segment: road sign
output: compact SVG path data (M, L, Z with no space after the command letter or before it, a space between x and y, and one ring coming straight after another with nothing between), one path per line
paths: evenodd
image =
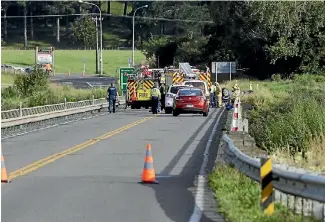
M44 65L48 63L52 65L54 65L54 48L52 47L36 47L35 54L36 65L37 64Z
M122 66L119 70L120 82L120 86L122 90L122 91L126 91L127 87L127 76L133 74L135 69L133 67L127 68L122 68Z
M236 73L236 62L212 62L212 73L218 73L216 74L223 73L232 73L232 74Z
M86 63L86 57L83 58L83 63Z

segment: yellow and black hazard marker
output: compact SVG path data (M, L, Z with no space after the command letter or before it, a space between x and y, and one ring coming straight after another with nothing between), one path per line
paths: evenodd
M127 86L128 90L129 98L132 98L135 90L135 82L128 82Z
M272 160L269 158L261 158L260 174L261 178L261 189L262 187L261 194L261 205L263 209L264 213L264 215L269 215L273 214L274 210L273 186L272 182L274 178L273 179L272 168Z
M203 81L208 81L206 73L200 73L200 80Z
M177 72L173 73L173 84L176 84L184 81L184 76L181 74Z
M209 89L211 86L211 74L209 73L205 74L207 75L208 87Z
M154 81L152 80L144 80L143 85L144 89L151 89L154 85Z

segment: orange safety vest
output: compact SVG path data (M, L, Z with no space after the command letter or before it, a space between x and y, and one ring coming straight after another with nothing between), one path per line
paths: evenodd
M50 64L46 64L46 69L49 70L51 69L51 65Z

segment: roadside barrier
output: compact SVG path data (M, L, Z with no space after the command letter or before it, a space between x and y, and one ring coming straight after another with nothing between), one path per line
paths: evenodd
M238 131L239 129L239 124L240 120L239 117L240 117L239 113L241 108L240 105L240 99L238 98L236 98L234 102L234 109L232 121L231 131Z
M291 167L280 164L272 164L272 160L264 156L255 157L249 156L244 153L235 146L234 142L242 143L242 141L234 141L225 133L221 139L226 143L222 157L227 164L233 166L245 175L261 184L261 204L265 215L269 215L273 213L274 209L274 201L279 202L298 214L302 214L306 216L311 216L311 215L320 220L325 221L325 177L316 173L312 173L300 168ZM233 134L247 134L244 132L232 132ZM234 114L233 116L232 123L234 119ZM250 148L245 148L246 150Z
M108 103L106 98L94 99L94 96L92 100L87 100L75 102L67 102L66 98L64 103L33 107L23 108L21 103L20 108L11 110L2 111L1 114L2 119L1 122L2 136L7 133L12 134L12 132L22 131L26 132L26 127L33 130L36 128L44 127L46 125L56 125L59 120L68 120L77 118L77 119L81 117L87 113L92 113L97 112L103 109L108 108ZM124 97L119 97L120 106L126 103ZM26 126L25 128L22 126Z
M269 215L273 214L274 210L273 190L273 186L272 182L273 178L272 169L272 160L269 158L261 158L260 174L261 180L261 204L265 215Z

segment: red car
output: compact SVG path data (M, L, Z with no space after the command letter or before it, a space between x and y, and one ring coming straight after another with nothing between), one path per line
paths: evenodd
M196 113L203 114L203 116L208 116L209 109L209 105L207 99L201 89L192 87L188 88L183 88L178 91L174 99L173 108L173 116L177 116L182 113Z

